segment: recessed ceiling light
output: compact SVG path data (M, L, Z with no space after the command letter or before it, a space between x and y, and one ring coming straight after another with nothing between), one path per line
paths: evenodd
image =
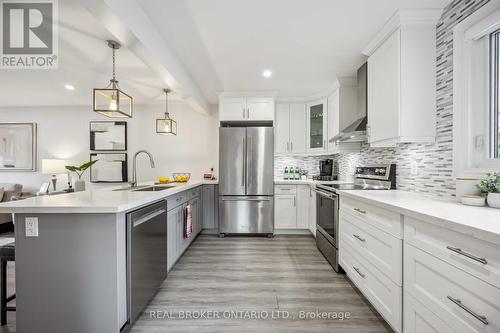
M270 70L265 70L262 72L262 76L265 78L270 78L272 75L272 71Z
M65 84L64 87L66 90L73 91L75 90L75 87L73 85L69 84Z

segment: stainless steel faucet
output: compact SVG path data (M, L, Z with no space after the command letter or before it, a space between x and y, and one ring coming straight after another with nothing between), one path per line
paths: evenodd
M153 157L148 151L144 150L140 150L136 152L133 158L132 180L132 181L129 182L130 187L134 188L137 187L137 173L136 166L137 156L142 153L143 153L147 154L150 160L150 162L151 168L155 168L155 165Z

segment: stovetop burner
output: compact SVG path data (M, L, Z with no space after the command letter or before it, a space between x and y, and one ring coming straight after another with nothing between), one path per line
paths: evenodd
M321 184L321 186L327 187L338 190L376 190L387 189L386 187L382 186L372 185L368 184L362 185L351 183L353 184L348 183L350 184Z
M391 164L389 165L381 165L357 167L355 170L354 181L353 183L344 183L337 184L319 183L317 186L325 190L333 192L337 190L387 190L396 188L396 164Z

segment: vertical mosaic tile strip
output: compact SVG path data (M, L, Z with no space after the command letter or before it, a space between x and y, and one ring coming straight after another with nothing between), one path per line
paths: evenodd
M296 157L275 157L275 177L282 178L284 166L294 166L308 171L311 176L319 173L318 161L325 158L332 158L339 163L339 179L347 179L349 175L353 173L353 168L358 165L397 163L397 185L398 189L422 193L447 199L452 199L455 195L455 181L452 174L453 162L452 150L453 140L453 35L453 27L488 2L490 0L455 0L444 9L442 16L437 25L436 37L437 53L437 72L436 76L437 88L437 135L435 144L401 144L395 148L371 148L367 145L363 146L360 153L341 154L332 156ZM411 174L412 164L418 165L418 175Z

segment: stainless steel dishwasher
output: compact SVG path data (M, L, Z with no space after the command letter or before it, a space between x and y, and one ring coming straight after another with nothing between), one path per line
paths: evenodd
M127 290L128 312L129 323L132 324L145 308L154 296L167 275L167 204L164 200L139 209L127 214Z

